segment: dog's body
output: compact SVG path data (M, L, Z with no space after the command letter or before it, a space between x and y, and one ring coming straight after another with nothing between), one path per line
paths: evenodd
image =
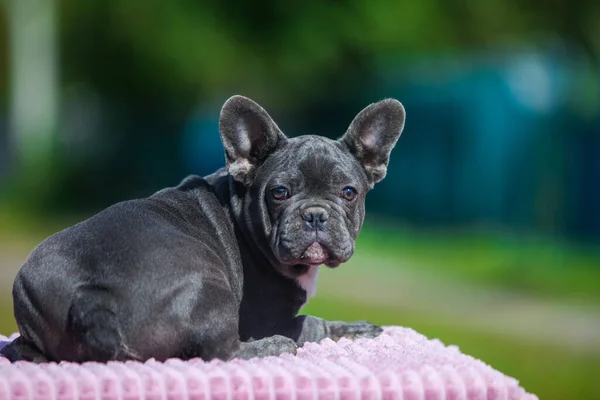
M337 141L311 135L288 139L260 106L245 97L233 96L222 108L220 129L226 153L227 167L205 178L194 176L186 178L179 186L163 190L148 198L118 203L83 222L49 237L34 250L17 275L13 290L15 314L21 336L1 352L12 360L53 361L165 360L172 357L213 359L247 358L296 352L296 346L330 337L375 337L382 329L366 322L351 323L331 322L297 313L313 292L320 263L333 267L350 259L364 216L364 196L373 185L384 177L390 153L404 126L404 110L396 100L386 100L369 106L358 115L343 138Z

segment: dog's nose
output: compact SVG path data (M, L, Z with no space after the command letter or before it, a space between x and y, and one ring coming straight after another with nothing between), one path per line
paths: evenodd
M301 214L303 219L307 225L311 229L322 229L329 216L328 212L325 208L316 206L312 206L303 210Z

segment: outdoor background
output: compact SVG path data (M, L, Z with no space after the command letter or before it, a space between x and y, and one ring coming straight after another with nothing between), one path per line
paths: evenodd
M161 188L176 185L187 173L206 174L223 165L224 157L217 129L220 106L231 94L245 94L263 105L289 136L312 133L339 138L357 112L370 103L389 96L401 100L407 111L406 128L392 155L387 178L368 196L368 221L359 240L355 256L344 268L322 271L317 296L305 311L330 319L370 320L376 323L402 325L454 345L516 379L542 399L600 399L600 333L600 1L470 0L241 1L89 0L0 0L0 333L15 331L10 294L13 277L29 252L48 235L121 200L150 195Z

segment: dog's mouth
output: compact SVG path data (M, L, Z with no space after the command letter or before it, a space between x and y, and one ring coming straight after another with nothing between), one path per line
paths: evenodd
M313 269L321 265L325 265L330 268L335 268L348 259L339 258L324 244L315 240L314 242L307 246L300 256L286 263L287 265L287 274L296 277L304 275Z
M327 261L329 257L329 252L327 248L317 241L308 246L301 256L299 260L303 263L313 266L321 265Z
M339 260L333 257L330 251L326 246L319 242L314 241L311 245L310 244L302 254L299 261L300 261L301 265L305 265L309 267L315 267L324 264L331 268L334 268L340 265L344 260Z

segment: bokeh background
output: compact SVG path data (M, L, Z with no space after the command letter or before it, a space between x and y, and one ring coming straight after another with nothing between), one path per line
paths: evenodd
M331 319L367 319L377 323L408 326L453 345L520 380L524 387L544 399L600 399L600 331L600 3L596 0L549 1L533 0L401 0L305 1L23 0L0 1L0 333L14 332L10 291L14 274L35 245L48 235L89 216L116 201L148 195L164 187L176 185L187 173L207 174L225 163L217 127L220 106L232 94L248 95L266 108L289 136L312 133L339 138L357 112L370 103L389 96L400 99L408 112L405 130L391 158L388 177L369 194L367 223L359 240L355 257L343 268L321 273L318 294L305 311Z

